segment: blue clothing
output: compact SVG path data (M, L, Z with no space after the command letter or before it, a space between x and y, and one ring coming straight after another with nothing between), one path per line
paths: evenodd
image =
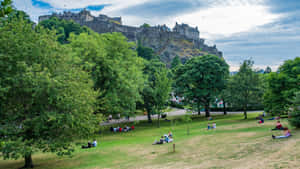
M97 145L97 141L95 141L92 143L93 147L96 147Z

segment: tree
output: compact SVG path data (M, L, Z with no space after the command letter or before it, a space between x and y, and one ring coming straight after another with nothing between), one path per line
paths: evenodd
M264 72L266 74L273 72L272 71L272 69L268 66L267 66Z
M239 72L235 75L234 75L230 84L231 88L231 94L233 97L233 102L237 107L241 107L243 109L244 113L244 118L247 119L247 111L248 107L251 103L255 103L259 99L260 99L262 93L260 91L260 81L259 74L255 73L252 69L253 63L253 61L249 60L245 60L240 67Z
M13 11L12 4L12 0L0 0L0 17L5 17L10 13Z
M56 30L57 37L59 42L62 44L69 43L69 41L68 40L71 34L72 33L78 35L81 33L88 33L92 31L87 27L86 26L82 26L79 24L71 20L67 20L59 19L55 17L51 17L50 19L44 20L39 23L39 25L51 30Z
M137 50L138 56L139 56L147 60L155 59L159 59L159 57L155 55L153 49L151 48L145 47L140 44L138 44Z
M144 24L139 27L147 28L151 27L148 23L144 23Z
M63 47L56 41L55 33L44 29L40 27L33 29L31 24L21 18L16 18L10 21L4 21L0 29L0 118L0 132L2 144L0 150L4 159L12 158L16 159L22 157L25 159L25 168L33 167L32 154L37 151L48 152L57 152L58 155L66 155L71 153L74 149L72 142L79 137L86 137L93 133L99 124L99 118L93 114L98 93L93 90L93 84L88 73L74 63L70 55L70 49Z
M300 128L300 92L297 92L295 95L295 96L292 102L293 102L293 103L292 107L293 105L291 116L289 120L289 122L290 122L292 126L294 126L298 128Z
M156 59L153 59L149 61L145 61L144 75L146 80L145 81L143 90L141 93L143 100L143 102L141 106L142 109L146 109L148 117L148 122L152 123L151 115L154 114L160 114L160 112L163 108L167 101L168 96L169 98L170 89L168 85L170 85L171 81L168 77L167 69L164 63Z
M273 114L279 114L286 113L291 105L292 103L290 98L294 98L296 91L297 93L300 89L300 67L300 57L297 57L293 60L289 60L285 61L283 65L279 67L278 72L273 72L268 75L267 80L267 88L264 94L263 100L265 108L265 110L272 113Z
M226 106L229 102L230 104L232 100L232 96L230 92L231 91L230 87L231 89L230 83L231 85L231 79L233 78L228 77L225 81L225 85L223 90L221 91L219 96L221 99L223 103L223 109L224 115L227 115Z
M209 109L211 101L215 99L216 96L220 94L225 85L225 80L229 74L229 67L226 62L222 59L216 56L212 55L203 55L205 56L194 57L187 61L184 65L180 66L176 72L176 88L177 86L176 92L184 96L185 101L192 105L196 105L199 116L200 114L200 107L201 105L205 107L206 117L210 116Z
M150 86L152 86L154 95L154 105L153 105L155 113L158 115L158 127L160 127L160 117L163 109L165 109L169 98L170 97L171 87L172 81L167 77L168 75L167 69L161 69L156 72L155 73L154 77L155 79Z
M83 65L85 70L91 73L94 84L94 89L102 92L98 99L99 113L110 114L114 114L123 113L123 115L133 115L136 109L136 103L142 99L140 93L142 91L144 82L143 73L143 59L137 56L136 50L133 50L135 44L127 42L127 38L120 33L114 33L100 34L93 32L88 33L82 33L79 35L72 34L69 40L75 56L80 56L78 59L79 64Z
M171 64L171 68L172 70L175 69L181 65L182 65L182 63L179 57L180 56L175 56L172 61Z

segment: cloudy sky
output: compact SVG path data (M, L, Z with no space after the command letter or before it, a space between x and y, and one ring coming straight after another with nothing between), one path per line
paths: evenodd
M257 68L264 68L269 65L274 70L286 60L300 56L300 18L300 0L14 0L14 5L17 9L22 10L28 13L34 21L38 21L38 16L66 10L77 12L84 8L91 10L93 15L104 14L111 16L122 16L123 24L139 26L144 23L148 23L152 25L165 24L172 28L177 20L178 23L186 23L192 26L197 26L200 31L200 37L205 38L207 44L211 45L216 44L218 49L222 51L225 59L230 65L232 70L236 70L241 62L245 59L253 59Z

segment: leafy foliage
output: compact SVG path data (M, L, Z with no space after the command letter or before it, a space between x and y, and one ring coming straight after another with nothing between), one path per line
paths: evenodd
M175 56L177 57L174 57L171 63L171 69L175 69L182 65L182 63L179 57L180 56Z
M63 43L67 43L71 33L78 35L81 33L88 32L92 31L90 29L84 26L81 26L77 23L71 20L62 20L55 17L51 17L50 19L41 21L39 24L40 25L48 29L52 30L56 30L57 37L59 42L63 44Z
M290 119L289 118L289 122L290 122L292 126L294 126L298 128L300 128L300 92L296 93L296 94L293 100L293 107Z
M6 16L13 11L12 4L12 0L0 0L0 17L4 17Z
M300 57L297 57L293 60L289 60L285 61L283 65L279 68L278 72L274 72L269 74L267 78L267 88L264 95L264 100L265 110L272 113L273 114L283 114L281 113L287 112L288 108L290 107L292 103L290 99L294 97L296 92L300 91Z
M233 77L229 84L232 97L234 105L243 108L244 112L244 116L246 120L247 118L247 107L251 104L255 104L260 100L261 100L262 93L260 89L261 82L260 81L259 74L255 73L256 72L252 70L253 62L254 61L249 60L245 60L240 67L239 72L235 75Z
M143 76L143 59L138 57L136 53L132 48L134 47L134 43L128 43L126 37L119 33L114 33L100 34L92 32L90 34L82 33L79 36L71 35L70 41L70 45L72 48L75 56L80 56L75 60L79 60L79 64L82 64L85 70L91 73L94 83L94 88L101 91L101 95L98 99L99 108L98 112L109 114L123 113L125 115L135 112L137 101L141 100L140 91L142 90L144 81Z
M146 78L146 79L143 90L141 93L143 100L142 106L141 107L147 111L148 115L148 121L151 122L151 114L160 114L163 109L164 109L166 104L168 100L171 89L171 81L168 77L168 71L165 65L160 61L156 59L151 59L153 60L147 61L145 63L144 74Z
M137 50L138 56L139 56L147 60L155 59L159 59L159 57L155 55L153 49L151 48L145 47L139 44L138 45Z
M31 167L31 154L37 151L50 152L58 152L59 155L70 154L73 150L72 145L72 141L79 137L85 137L94 132L100 119L93 114L98 93L93 90L93 84L88 73L83 71L82 68L75 64L69 54L70 50L60 45L56 40L55 33L44 29L40 27L33 29L31 24L19 17L9 21L5 21L0 28L0 78L0 130L1 140L5 142L0 149L4 158L14 158L25 157L26 163L25 167Z
M209 107L210 103L222 90L225 86L225 80L229 73L229 67L226 62L222 59L216 56L212 55L203 55L205 56L195 57L190 59L184 65L180 66L176 72L176 84L177 88L176 90L179 95L183 95L186 102L197 107L198 112L200 115L200 105L204 106L206 111L206 116L209 116Z

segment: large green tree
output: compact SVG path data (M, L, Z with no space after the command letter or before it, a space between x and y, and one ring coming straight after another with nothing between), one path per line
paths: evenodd
M12 2L12 0L0 0L0 17L4 17L6 16L13 11Z
M136 109L136 102L141 100L140 92L143 88L144 81L143 74L143 59L137 56L136 50L133 50L135 44L127 42L127 38L120 33L114 33L100 34L93 32L88 33L82 33L79 35L72 34L70 40L70 45L72 48L75 56L80 56L78 59L79 64L83 65L85 70L91 73L94 84L94 88L101 91L101 95L98 99L99 108L99 112L110 114L116 114L121 113L126 116L133 115Z
M292 104L291 99L296 95L294 94L300 90L300 57L296 57L295 59L285 61L283 65L279 67L278 71L268 74L267 81L267 88L264 94L264 103L265 109L267 112L271 112L273 114L279 114L286 113L291 105Z
M48 152L56 152L60 155L69 154L73 151L73 146L72 142L79 137L85 137L94 132L100 121L94 114L96 99L99 93L93 90L93 83L88 73L82 70L73 60L70 56L70 50L60 45L56 40L55 33L44 29L40 27L33 28L31 24L19 17L11 20L4 21L0 28L0 125L1 145L0 150L4 158L18 158L23 157L25 160L25 168L32 167L32 154L37 151Z
M292 125L298 128L300 128L300 92L297 92L295 95L294 99L292 101L293 104L292 105L291 115L289 119L289 121L291 124Z
M229 67L223 59L213 55L205 55L203 56L195 57L189 60L176 71L176 85L177 89L176 91L180 94L184 96L185 101L197 107L198 114L200 115L200 110L201 106L205 106L206 117L210 116L209 110L210 102L218 96L225 86L225 80L229 74Z
M168 71L165 64L160 61L157 59L153 59L149 61L145 61L144 75L146 80L145 81L143 90L141 93L143 99L142 106L139 106L143 109L146 109L148 117L148 122L152 122L151 115L156 114L160 114L162 109L166 104L168 100L166 99L169 97L170 91L171 80L168 77Z
M252 69L253 63L253 61L249 60L245 60L241 65L237 74L233 76L231 81L230 82L231 93L234 105L234 106L242 108L244 112L244 118L247 119L247 112L248 106L252 104L256 104L258 100L261 100L262 94L260 86L261 84L260 78L258 73L257 73Z
M44 20L39 23L39 25L51 30L56 30L57 37L59 42L63 44L63 43L67 43L71 33L78 35L81 33L85 32L89 32L91 31L90 29L75 22L71 20L65 20L59 19L56 17L51 17L50 19Z

